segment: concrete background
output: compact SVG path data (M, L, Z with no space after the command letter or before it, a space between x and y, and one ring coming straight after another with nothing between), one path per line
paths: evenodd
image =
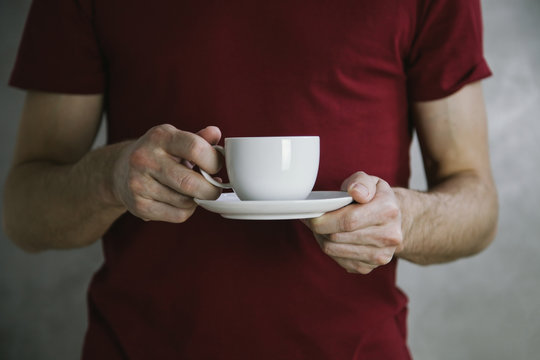
M537 359L540 353L540 201L538 177L540 173L540 150L537 144L540 134L540 0L484 0L485 43L486 55L495 75L484 84L490 122L490 142L494 172L499 191L501 208L499 232L495 243L479 256L446 265L420 267L401 261L397 281L410 297L409 337L412 353L417 360L444 359ZM86 323L85 293L90 278L102 260L99 244L80 250L29 255L17 249L0 232L0 359L75 359L79 357ZM0 84L0 167L0 180L3 184L11 160L17 123L24 94L5 86L11 70L30 0L0 0ZM425 184L417 144L413 148L412 188L425 189ZM98 143L104 142L102 132Z

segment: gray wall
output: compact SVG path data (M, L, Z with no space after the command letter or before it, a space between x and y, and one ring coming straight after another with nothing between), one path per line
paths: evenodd
M490 121L490 141L494 171L500 194L501 214L498 236L493 245L481 255L446 265L420 267L404 262L400 264L398 282L410 297L409 344L416 359L537 359L540 351L540 199L538 186L540 173L540 151L536 143L540 135L540 77L537 71L540 63L540 0L484 0L486 55L496 76L485 82L485 93ZM17 249L0 232L0 359L73 359L79 357L86 320L85 291L91 276L102 260L99 244L80 250L28 255ZM0 82L5 85L12 66L29 0L0 0ZM23 93L0 85L0 181L4 182L12 154L17 121L22 103ZM416 143L413 149L413 170L412 187L419 189L426 188Z

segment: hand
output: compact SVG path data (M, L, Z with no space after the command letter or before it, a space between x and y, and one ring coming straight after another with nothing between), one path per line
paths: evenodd
M160 125L151 129L139 139L124 148L114 170L114 192L117 198L133 214L145 220L156 220L177 223L186 221L193 213L197 205L192 198L215 199L220 195L220 190L209 183L197 172L193 170L194 164L212 174L217 173L221 167L221 157L211 145L220 141L221 133L217 127L208 127L195 134L179 130L171 125Z
M303 221L312 230L322 250L350 273L368 274L375 268L389 263L392 259L396 250L402 246L401 213L397 199L388 183L377 177L368 175L363 172L358 172L346 179L342 185L342 190L348 191L356 202L339 210L328 213L320 217Z

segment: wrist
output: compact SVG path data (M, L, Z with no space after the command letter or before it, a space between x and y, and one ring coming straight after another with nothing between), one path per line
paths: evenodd
M121 207L126 208L122 195L123 184L126 177L127 171L126 167L129 147L133 142L131 141L126 141L118 144L110 145L111 149L111 159L109 168L107 172L108 176L107 187L108 193L108 197L112 206Z
M416 191L404 188L393 188L394 193L398 202L401 214L402 244L395 251L396 256L404 257L408 250L413 247L413 242L414 240L412 234L416 216L415 196L417 197L420 193Z
M78 165L87 174L95 179L98 200L102 208L118 212L123 212L127 210L121 199L118 192L117 178L119 170L118 169L123 151L130 142L124 142L116 144L109 145L96 149L88 154Z

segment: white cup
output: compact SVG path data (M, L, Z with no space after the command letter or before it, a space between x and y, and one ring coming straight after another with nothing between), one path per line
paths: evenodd
M301 200L306 199L312 190L315 183L318 171L320 150L319 145L320 141L318 136L294 136L290 137L241 137L225 138L225 148L217 145L213 146L225 156L226 168L230 183L219 183L205 172L201 170L202 175L215 186L223 188L232 188L241 200Z

